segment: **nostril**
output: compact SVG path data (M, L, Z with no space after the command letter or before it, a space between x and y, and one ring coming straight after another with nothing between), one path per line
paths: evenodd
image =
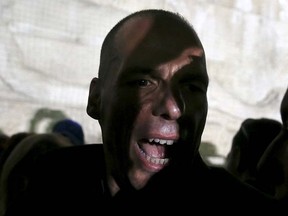
M171 119L169 118L171 117L167 114L165 113L161 115L161 117L167 120Z

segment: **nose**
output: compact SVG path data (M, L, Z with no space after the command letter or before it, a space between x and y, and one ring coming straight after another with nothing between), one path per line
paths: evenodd
M153 112L153 115L158 116L160 116L165 119L170 120L176 120L180 117L182 113L180 108L176 100L175 101L175 97L173 94L170 90L167 90L158 97L157 96L154 100Z

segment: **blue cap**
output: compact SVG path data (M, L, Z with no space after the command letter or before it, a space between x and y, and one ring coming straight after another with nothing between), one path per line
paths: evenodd
M84 144L84 133L81 125L78 123L70 119L64 119L59 121L53 126L52 131L52 132L61 134L64 136L65 136L70 139L71 142L76 145L80 145Z

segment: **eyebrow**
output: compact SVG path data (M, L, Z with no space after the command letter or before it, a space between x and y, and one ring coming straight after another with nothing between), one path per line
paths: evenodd
M137 66L133 66L125 69L122 74L121 79L124 79L131 76L145 75L149 75L151 76L154 74L152 73L157 73L158 70L154 68L149 67ZM190 66L195 67L197 67L197 65L200 65L201 68L206 68L205 60L202 54L202 56L193 55L193 54L188 56L191 60L192 61L183 67L185 68Z
M133 67L130 67L125 69L122 74L120 80L123 80L130 79L136 76L143 75L143 76L146 75L150 75L151 77L152 72L155 71L154 69L146 67L142 67L137 66Z
M206 65L202 63L204 62L200 62L200 64L192 64L192 63L185 65L182 69L183 72L184 70L184 74L188 74L186 75L193 78L199 77L199 78L201 77L205 79L207 78L209 79L207 72L207 70L205 66ZM196 73L190 73L190 70L191 68L196 69ZM197 71L201 71L202 72L197 72Z
M205 65L205 62L203 54L202 56L190 55L188 56L191 61L189 64L192 64L194 61L195 59L198 63L199 62L204 65Z
M135 72L134 73L146 75L152 73L150 72L155 71L154 69L146 67L134 66L136 67L130 67L126 69L125 70L123 73L124 76L131 74L131 72Z

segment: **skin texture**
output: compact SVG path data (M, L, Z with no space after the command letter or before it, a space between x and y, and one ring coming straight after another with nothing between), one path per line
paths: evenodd
M208 83L204 50L200 41L193 28L177 15L159 11L148 11L135 14L127 18L110 31L103 44L99 72L99 78L93 78L91 82L87 110L88 114L99 121L102 130L103 142L107 166L108 185L113 196L122 188L142 189L152 177L167 167L190 166L193 162L193 158L197 154L207 114L207 99L206 95Z
M260 160L258 165L259 177L259 181L262 186L264 190L266 190L278 199L282 199L283 198L287 199L288 195L288 88L281 102L280 111L283 127L281 131L278 135L269 146Z

